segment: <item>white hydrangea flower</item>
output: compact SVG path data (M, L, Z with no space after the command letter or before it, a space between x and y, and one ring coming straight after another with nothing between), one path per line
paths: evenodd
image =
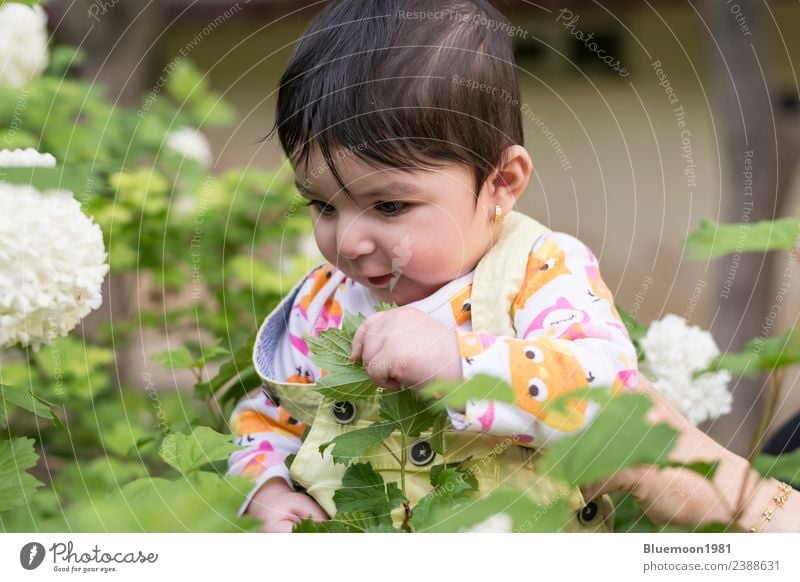
M512 533L513 529L513 521L512 517L505 513L498 513L475 525L467 529L460 530L465 533Z
M48 39L47 24L47 15L40 6L31 7L18 3L7 3L0 6L0 85L15 87L22 87L46 69L49 58L47 44Z
M184 157L195 161L205 168L209 168L212 165L213 157L210 144L204 134L198 130L188 127L181 127L171 132L167 137L166 146Z
M711 334L695 325L690 327L685 319L673 314L669 314L660 320L652 323L641 343L646 358L641 370L653 380L654 386L669 399L675 407L695 425L707 420L716 418L731 412L732 396L727 387L732 377L728 371L708 372L694 379L694 373L707 367L720 352Z
M108 269L102 233L99 227L81 212L80 206L69 191L53 190L43 193L28 185L12 185L0 182L0 347L9 347L18 344L31 346L35 350L72 330L90 311L98 308L102 302L101 286Z
M32 148L16 149L12 150L4 149L0 150L0 167L39 167L52 168L56 167L56 160L54 156L48 153L40 153L36 150Z

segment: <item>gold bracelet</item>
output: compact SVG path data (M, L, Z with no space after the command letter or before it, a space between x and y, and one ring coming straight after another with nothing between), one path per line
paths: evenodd
M779 492L772 497L769 503L762 513L762 519L751 528L749 532L756 533L760 532L763 528L772 518L776 510L783 507L789 496L792 491L792 488L784 482L779 482Z

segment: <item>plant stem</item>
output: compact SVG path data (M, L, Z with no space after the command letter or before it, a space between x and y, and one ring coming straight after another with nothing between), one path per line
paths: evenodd
M406 463L407 459L406 440L406 434L401 434L401 451L400 470L401 490L404 497L406 497L405 468Z
M780 368L773 371L771 378L771 385L766 406L761 416L758 427L753 439L747 459L751 462L758 453L762 445L763 440L776 409L783 377L784 369Z
M380 443L390 454L396 461L398 465L402 466L402 461L397 456L388 446L385 442Z

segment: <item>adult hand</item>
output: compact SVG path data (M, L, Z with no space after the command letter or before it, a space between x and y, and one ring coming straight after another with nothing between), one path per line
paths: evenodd
M747 505L760 479L745 459L728 450L693 425L666 400L643 375L639 373L639 390L649 395L655 403L647 415L650 423L667 423L678 431L677 441L669 456L671 461L685 464L696 462L719 463L712 481L693 471L683 468L664 468L644 466L625 469L605 480L584 488L585 498L590 499L611 491L628 491L649 519L659 524L696 525L741 521L740 509ZM751 525L739 523L740 527L745 528Z

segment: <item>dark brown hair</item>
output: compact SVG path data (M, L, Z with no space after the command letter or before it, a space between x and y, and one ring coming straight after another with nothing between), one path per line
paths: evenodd
M282 147L293 165L307 164L310 150L317 145L336 180L349 196L333 159L337 148L347 149L374 168L394 168L405 171L435 167L444 163L460 163L472 168L477 192L500 161L503 149L515 144L524 145L520 107L521 100L508 22L488 0L334 0L313 20L295 46L279 86L275 123L266 139L278 134Z

